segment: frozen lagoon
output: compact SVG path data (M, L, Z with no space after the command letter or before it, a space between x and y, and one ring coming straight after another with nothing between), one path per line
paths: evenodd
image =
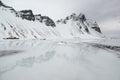
M26 41L18 40L5 40L1 41L0 42L0 80L120 80L120 47L118 46L108 46L108 44L107 42L106 45L104 40L102 45L98 42L95 43L91 42L74 42L74 43L71 41L43 41L33 40L29 41L25 40Z

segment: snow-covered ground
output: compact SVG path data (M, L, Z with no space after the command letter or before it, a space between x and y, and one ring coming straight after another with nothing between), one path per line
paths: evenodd
M119 49L120 49L118 45L116 45L119 40L117 40L115 44L109 44L111 40L102 40L104 41L96 40L91 41L89 40L87 41L83 40L84 41L77 40L73 42L73 40L55 41L45 40L41 41L35 40L23 40L25 41L19 40L4 40L0 41L0 80L120 80L120 53ZM113 47L117 46L118 48L117 50L113 48L109 48L108 45L112 45L109 47Z

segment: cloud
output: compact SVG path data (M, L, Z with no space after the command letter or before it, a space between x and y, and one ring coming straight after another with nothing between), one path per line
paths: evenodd
M2 0L7 4L13 6L14 8L18 10L25 9L31 9L35 12L33 13L39 13L47 15L53 17L55 19L59 18L64 17L71 14L71 13L76 12L80 13L81 12L85 13L88 17L94 18L95 20L100 21L110 18L114 17L119 15L120 11L120 4L119 6L120 0Z

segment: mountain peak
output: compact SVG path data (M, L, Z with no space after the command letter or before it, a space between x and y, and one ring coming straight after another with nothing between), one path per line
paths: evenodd
M57 19L57 23L62 23L66 24L67 22L67 21L71 20L76 21L82 21L82 22L86 20L86 18L84 14L82 13L81 12L78 16L76 13L72 13L71 15L66 17L66 18L58 20Z
M81 21L85 21L86 19L85 15L82 13L81 13L78 15L74 13L69 16L71 20L72 19L75 21L79 21L77 20Z
M22 19L26 19L32 21L30 20L34 21L35 19L34 15L32 11L33 10L21 10L20 13L20 17L21 15Z

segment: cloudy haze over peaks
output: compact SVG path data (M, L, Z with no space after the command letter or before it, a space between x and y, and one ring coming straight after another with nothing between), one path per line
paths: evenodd
M4 3L13 7L17 10L30 9L32 9L35 14L41 13L42 15L46 15L50 17L55 20L66 17L67 16L73 13L78 13L82 12L83 13L89 18L97 21L97 22L100 26L103 32L103 33L110 35L114 35L111 37L115 36L120 37L120 0L2 0Z

